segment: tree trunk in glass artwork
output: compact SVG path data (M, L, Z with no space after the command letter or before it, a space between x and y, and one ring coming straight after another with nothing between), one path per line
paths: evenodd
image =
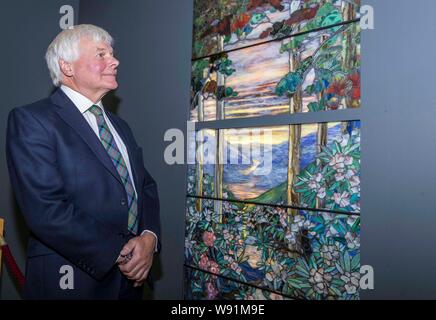
M299 205L300 201L299 194L294 191L293 186L300 171L301 140L301 125L290 125L289 130L288 153L289 152L287 182L287 205ZM300 85L290 100L290 113L293 114L302 112L302 90ZM297 50L293 51L289 51L289 71L294 72L299 68L301 60L300 54ZM294 209L288 209L288 214L294 216L298 215L298 210ZM295 32L296 32L300 29L298 26Z
M216 130L216 135L215 174L214 185L215 197L221 199L223 198L223 175L224 163L223 165L224 131L222 130ZM217 108L216 112L217 120L222 120L225 118L224 113L225 99L223 96L222 99L217 99ZM219 221L222 222L222 201L215 201L214 208L215 208L215 212L219 217ZM223 87L225 88L225 76L217 71L217 80L218 88ZM218 49L220 52L224 50L224 36L216 36L220 38L219 39L219 45Z
M318 123L317 136L317 146L316 150L318 154L322 152L322 148L326 146L327 145L328 129L328 124L326 123ZM316 208L321 208L323 205L324 201L325 200L320 198L316 197ZM324 95L324 91L322 91L322 92L318 94L318 102L322 101ZM324 43L327 39L327 36L322 36L320 40L320 45ZM322 6L327 2L324 0L320 2L320 6Z

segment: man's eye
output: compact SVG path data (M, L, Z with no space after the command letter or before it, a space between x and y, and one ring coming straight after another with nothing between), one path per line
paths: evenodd
M98 55L101 59L102 58L105 56L105 53L98 53Z

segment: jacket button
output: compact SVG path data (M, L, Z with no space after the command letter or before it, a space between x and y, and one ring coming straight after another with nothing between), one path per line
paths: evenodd
M121 203L122 206L125 206L127 203L126 199L122 199L120 203Z

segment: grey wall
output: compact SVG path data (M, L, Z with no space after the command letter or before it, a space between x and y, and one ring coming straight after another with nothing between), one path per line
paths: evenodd
M363 32L362 91L363 96L362 121L362 224L361 233L362 263L374 265L376 291L364 293L363 298L436 298L436 251L434 247L436 240L436 198L435 193L436 169L436 62L436 48L435 37L436 23L432 14L436 9L436 2L432 0L421 0L413 2L402 0L367 0L375 9L376 21L375 30Z
M0 26L2 43L0 53L0 62L2 74L0 78L0 177L1 184L0 189L0 216L6 220L5 232L7 240L20 267L24 272L25 262L25 252L28 235L23 221L17 211L10 186L4 150L7 119L7 115L12 108L38 100L50 93L52 89L51 81L46 68L44 58L45 50L50 42L60 30L59 23L60 16L59 10L62 5L68 4L74 7L77 17L79 0L46 0L42 1L30 0L0 1ZM7 270L3 267L0 284L0 299L19 299L18 294Z
M436 253L432 246L436 241L436 198L433 194L436 162L436 135L433 130L436 126L436 62L436 45L433 40L436 27L432 14L436 9L435 0L420 0L414 5L412 17L410 2L405 0L365 0L375 8L376 21L375 30L362 31L362 108L359 112L362 123L362 217L361 248L362 264L372 265L375 270L375 291L361 292L364 299L391 298L436 298ZM114 35L116 54L120 58L119 89L104 102L130 123L139 143L143 146L146 165L158 182L162 205L163 251L154 268L157 281L154 298L180 298L182 294L183 228L185 172L183 166L167 166L163 160L164 143L163 136L168 127L184 129L188 104L192 15L192 0L167 0L81 0L80 5L80 21L101 25ZM49 40L58 32L59 6L65 2L78 6L79 1L20 1L0 2L0 22L4 44L0 53L0 61L3 73L1 78L0 143L4 151L6 116L12 107L33 101L47 95L52 90L42 57ZM26 240L23 223L15 211L9 184L3 150L0 159L0 178L3 182L0 194L0 216L7 218L7 237L22 269L24 270L24 244ZM1 298L18 299L7 272L3 272L1 283Z

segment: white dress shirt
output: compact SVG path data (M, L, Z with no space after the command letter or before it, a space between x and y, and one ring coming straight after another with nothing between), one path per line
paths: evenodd
M137 193L131 169L131 167L127 149L124 143L118 133L115 129L107 116L104 108L102 104L101 100L96 103L94 103L86 97L74 90L62 84L61 88L63 92L64 92L77 108L81 113L96 135L100 139L99 130L96 117L89 109L92 105L96 105L100 107L103 112L104 118L114 138L116 144L122 156L127 167L128 172L133 186L136 197L137 197ZM156 239L156 243L155 252L157 249L157 237L155 233L149 230L143 230L141 234L142 236L146 231L154 235Z

